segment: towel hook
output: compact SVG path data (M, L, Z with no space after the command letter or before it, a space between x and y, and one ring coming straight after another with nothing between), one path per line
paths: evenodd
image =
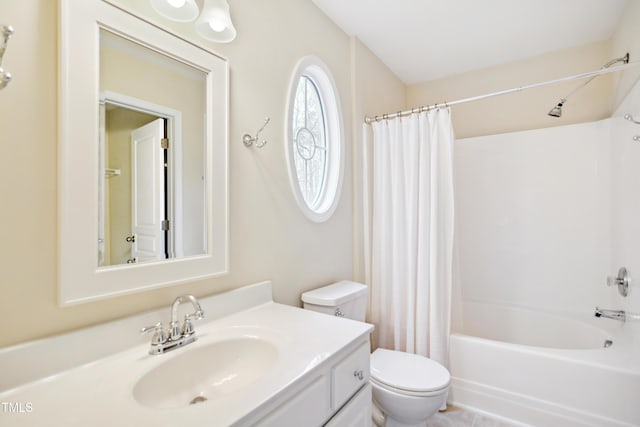
M249 133L243 135L243 142L246 147L251 147L255 142L257 148L263 148L267 143L266 139L261 141L262 142L258 142L258 138L260 133L262 132L269 122L271 118L265 117L263 126L256 132L256 137L252 137Z
M2 38L2 43L0 46L0 65L2 64L2 60L7 47L8 42L12 35L13 35L14 31L13 27L10 25L2 25L0 28L0 35Z
M632 122L636 124L640 124L640 121L636 121L633 117L631 113L628 113L624 116L624 120L625 119Z

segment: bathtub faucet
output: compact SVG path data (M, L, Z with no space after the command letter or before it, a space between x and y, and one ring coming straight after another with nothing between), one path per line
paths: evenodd
M624 322L626 321L626 312L622 310L614 310L602 309L596 306L595 311L595 317L601 317L618 320Z

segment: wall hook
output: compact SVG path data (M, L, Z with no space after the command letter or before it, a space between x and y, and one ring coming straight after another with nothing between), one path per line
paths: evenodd
M636 121L633 117L631 113L628 113L624 116L624 120L625 119L632 122L636 124L640 124L640 121Z
M269 122L270 118L266 116L263 126L256 132L256 136L254 138L249 134L244 134L243 139L243 144L247 147L251 147L255 143L257 148L263 148L267 143L266 139L261 141L262 142L258 142L258 138L260 133L262 132Z
M2 89L8 85L12 78L11 74L7 71L2 68L2 62L7 46L8 42L14 31L13 27L9 25L4 25L0 27L0 35L2 39L0 46L0 89Z
M8 85L11 80L11 72L5 71L2 67L2 59L7 49L7 43L9 43L9 40L13 34L13 27L10 25L3 25L0 29L0 35L2 38L2 44L0 44L0 89L4 89Z

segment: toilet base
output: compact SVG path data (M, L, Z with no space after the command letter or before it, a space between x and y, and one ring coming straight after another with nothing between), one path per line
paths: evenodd
M376 427L425 427L427 421L430 417L422 421L415 423L400 421L386 415L382 411L378 406L374 400L373 402L373 415L372 419L373 423L372 425Z
M425 427L427 419L434 415L438 410L446 401L447 393L446 389L436 394L426 397L422 397L401 395L390 390L381 388L379 385L372 382L373 390L373 415L374 424L380 427Z
M382 411L378 406L374 400L372 403L372 425L376 427L384 427L386 418Z

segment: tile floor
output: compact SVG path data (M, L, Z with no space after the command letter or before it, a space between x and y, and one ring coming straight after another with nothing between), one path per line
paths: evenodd
M496 419L489 416L454 406L449 406L446 411L437 413L428 420L427 427L516 427L516 425L504 421L500 419Z

